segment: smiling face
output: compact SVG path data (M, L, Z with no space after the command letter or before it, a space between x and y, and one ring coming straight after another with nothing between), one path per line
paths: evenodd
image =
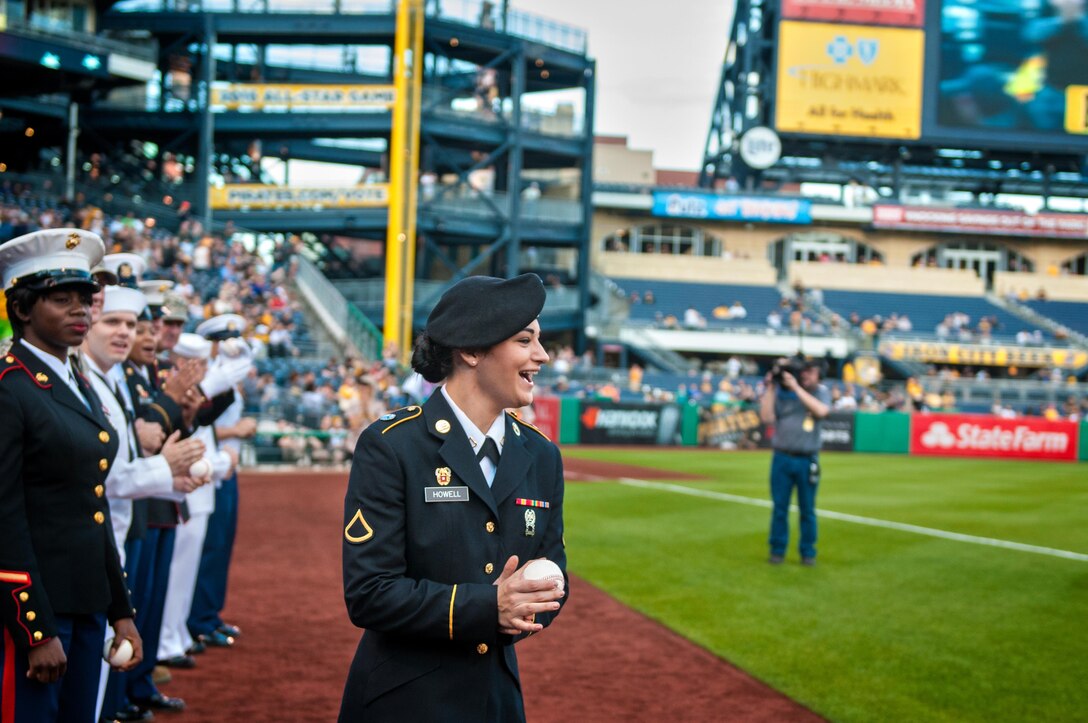
M152 321L137 321L135 332L135 341L130 353L130 357L133 362L142 366L150 365L155 361L157 338Z
M69 285L55 288L46 292L28 309L18 309L18 313L25 326L23 336L34 346L63 360L67 358L68 348L80 346L90 327L91 287L79 285Z
M91 328L86 337L84 348L102 370L106 370L129 357L136 337L136 315L130 312L117 311L104 314Z
M550 359L540 342L540 324L535 320L524 329L508 339L493 346L486 352L474 356L478 389L500 409L515 409L529 405L533 402L534 376Z

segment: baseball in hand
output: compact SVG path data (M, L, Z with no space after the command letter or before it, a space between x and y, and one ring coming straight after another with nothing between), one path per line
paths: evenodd
M212 467L210 461L206 458L201 458L192 464L189 470L189 476L195 479L209 479L212 473Z
M531 561L525 568L523 572L523 577L528 580L551 580L555 582L557 588L562 592L565 584L563 573L557 564L547 559L542 558Z
M222 354L229 358L235 358L241 355L246 349L246 344L241 338L231 338L220 342L219 348Z
M122 639L115 653L111 656L110 654L114 638L110 637L106 640L103 652L103 658L112 666L119 667L127 663L132 657L134 652L131 642L126 638Z

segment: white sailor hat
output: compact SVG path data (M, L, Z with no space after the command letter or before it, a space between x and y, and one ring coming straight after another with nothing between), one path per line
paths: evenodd
M138 288L147 296L149 306L162 306L165 293L174 288L174 282L171 280L159 279L151 279L138 281Z
M147 307L147 300L145 295L139 290L122 286L109 286L105 288L102 315L114 312L129 312L139 317Z
M218 341L241 336L246 327L246 320L238 314L229 313L215 316L200 323L196 329L196 333L212 341Z
M119 285L137 289L139 281L147 267L146 261L139 255L132 253L117 253L115 254L107 254L103 259L102 265L117 276Z
M211 342L205 339L200 335L192 333L181 333L177 342L172 351L175 355L189 359L209 359L211 354Z
M0 272L2 276L4 289L25 288L39 290L77 283L97 289L97 284L90 272L102 259L105 249L104 244L100 237L90 232L72 228L60 228L36 231L16 238L0 246Z

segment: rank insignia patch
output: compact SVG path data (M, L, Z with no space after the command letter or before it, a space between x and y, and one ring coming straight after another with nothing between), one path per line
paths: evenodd
M374 534L373 530L366 521L360 507L345 528L344 534L347 541L354 544L362 543L372 538Z

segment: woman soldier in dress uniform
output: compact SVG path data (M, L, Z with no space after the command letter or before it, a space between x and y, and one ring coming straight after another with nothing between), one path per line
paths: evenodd
M90 326L91 295L97 288L90 271L104 255L103 241L93 234L75 229L48 229L21 237L0 246L0 265L14 337L12 348L0 360L0 610L4 622L0 711L16 721L94 721L106 622L112 623L116 637L111 653L127 638L135 653L120 669L129 669L141 661L142 649L111 528L104 484L118 447L115 433L90 385L68 363L68 349L79 347Z
M562 461L556 445L508 411L533 402L533 377L549 359L541 344L538 317L546 296L540 278L528 273L510 280L472 276L453 285L437 303L414 350L412 366L431 382L445 381L422 407L411 406L381 418L364 431L356 447L345 502L343 563L346 604L353 624L366 629L349 672L340 715L340 721L524 721L524 714L514 643L545 628L558 613L565 595L553 582L524 579L524 564L544 556L565 571L562 512L564 488Z

